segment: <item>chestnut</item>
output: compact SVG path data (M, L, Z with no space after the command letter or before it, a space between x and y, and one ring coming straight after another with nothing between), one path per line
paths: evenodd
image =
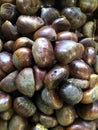
M55 19L59 18L60 15L58 10L52 7L49 7L45 8L45 7L41 9L41 17L44 21L46 26L47 25L51 25Z
M14 99L14 104L13 102L15 112L24 117L29 117L33 115L36 111L36 107L32 101L26 97L21 97L23 96L19 97L18 97Z
M7 130L8 128L8 122L4 120L0 119L0 130Z
M54 28L57 33L64 31L69 31L71 26L70 23L66 18L67 17L59 17L61 18L56 18L58 19L54 20L51 26Z
M15 41L11 40L8 40L8 41L4 43L3 47L5 51L12 53L13 53L13 48Z
M40 111L46 115L52 115L54 113L54 109L48 105L42 100L41 93L38 92L35 96L36 101L35 99L35 101L37 106Z
M79 79L75 78L68 78L67 81L82 89L86 89L89 88L90 83L89 82L88 80Z
M52 128L56 126L57 126L58 122L57 122L56 118L49 116L44 115L40 115L40 120L41 124L45 126L47 128Z
M44 88L41 93L41 97L44 102L53 109L59 109L63 106L63 102L62 101L59 97L54 90L49 90L46 88Z
M1 100L0 105L0 112L3 112L11 108L12 104L12 99L10 95L2 91L0 91L0 102Z
M81 27L86 21L87 17L86 16L81 10L80 8L76 7L66 7L68 8L64 8L62 12L62 16L63 14L68 20L69 22L70 20L71 27L72 29L76 29Z
M57 34L57 39L58 41L63 40L71 40L77 42L78 42L78 38L76 34L72 32L64 31L61 32Z
M17 29L19 33L24 34L28 34L33 32L36 31L36 30L44 25L44 21L39 17L35 16L32 16L20 15L17 20L16 23Z
M81 59L75 59L77 60L73 60L70 64L69 66L70 72L70 73L74 78L78 78L86 80L90 78L91 70L90 66Z
M89 0L91 1L87 0L79 0L79 6L83 12L88 13L93 13L97 8L98 2L97 4L98 1L96 0Z
M15 0L0 0L0 5L2 5L4 3L10 3L15 4Z
M64 102L69 104L72 105L78 104L82 99L83 97L83 93L81 89L82 88L80 88L76 86L72 83L68 82L64 82L60 84L58 90L58 94Z
M96 41L95 42L94 38L84 38L78 42L81 43L85 48L90 47L96 48L95 49L97 53L98 51L98 45Z
M0 53L0 66L1 70L8 74L9 73L10 73L15 70L15 67L12 60L12 54L5 51L4 51Z
M95 22L91 21L90 21L86 23L85 24L83 27L83 34L84 36L93 38L95 33L96 27L96 26Z
M29 97L32 97L34 95L35 89L35 82L34 78L33 69L31 68L25 68L21 70L18 74L16 78L16 82L15 80L16 86L19 92Z
M68 78L69 74L69 70L68 66L63 66L58 65L54 66L45 76L44 81L45 86L49 89L52 89L57 88L60 83L64 80Z
M36 64L39 68L46 68L52 66L55 62L55 58L52 45L50 41L48 39L41 37L39 38L37 38L33 44L32 48L32 52L34 59L34 60Z
M40 37L44 37L51 41L55 41L57 37L55 30L50 26L44 26L42 27L34 33L33 39L35 40Z
M22 69L26 67L29 67L33 65L33 58L31 49L24 47L17 49L13 54L12 58L13 62L13 63L17 69L21 70Z
M36 14L36 13L40 7L40 3L41 5L40 0L21 0L23 1L19 0L16 0L16 5L21 14L29 15L33 15Z
M93 82L94 86L92 86L85 91L83 93L83 97L81 101L81 103L85 104L89 104L94 102L98 100L98 82L95 82L95 85ZM98 77L97 78L98 80ZM96 80L95 79L95 81L96 81ZM91 85L91 84L90 83L90 85Z
M66 130L96 130L96 125L95 121L87 121L79 119L76 119L71 125L66 128Z
M23 130L21 129L27 129L27 125L28 125L27 119L25 119L25 118L20 116L16 114L11 118L11 121L10 119L9 124L8 129L11 130L21 130L19 129Z
M1 113L0 114L0 118L7 121L11 119L14 113L13 109L11 108Z
M17 30L17 27L13 25L10 21L6 20L2 25L1 29L4 36L7 40L16 40L19 36L19 34Z
M82 56L84 49L83 45L79 43L77 43L71 40L60 40L62 41L57 41L56 43L55 50L55 54L56 58L61 64L65 65L72 62L73 60Z
M90 121L95 120L98 118L98 111L97 113L98 109L98 103L96 102L89 104L78 104L76 108L76 110L79 116L84 120Z
M57 110L56 111L56 115L57 121L58 121L60 125L65 126L67 126L71 124L75 121L76 115L76 113L74 107L66 104L67 105L64 105L61 109Z
M5 3L1 5L0 14L3 20L7 20L12 21L16 20L19 14L17 10L15 5L10 3Z
M2 51L3 47L3 43L1 39L0 40L0 53Z
M33 40L30 39L26 37L20 37L14 42L13 49L14 51L20 48L24 47L31 48L33 44Z
M9 93L14 91L18 88L16 88L16 84L15 83L18 72L19 71L14 71L9 74L4 78L0 81L0 89L4 91Z
M90 65L93 65L95 63L96 53L97 55L95 48L91 47L87 47L84 51L83 56L84 61Z

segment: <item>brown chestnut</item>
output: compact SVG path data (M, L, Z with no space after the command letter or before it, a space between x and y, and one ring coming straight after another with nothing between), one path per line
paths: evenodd
M12 99L10 95L1 91L0 92L0 112L3 112L9 109L10 107L11 109L12 103Z
M3 20L7 20L12 21L15 19L15 21L18 16L18 12L17 9L15 5L10 3L4 3L3 5L2 3L0 10L0 14Z
M17 69L20 69L18 70L25 68L25 67L29 67L33 65L33 58L31 49L24 47L18 49L13 53L13 57L12 60L13 58L13 63Z
M16 83L15 81L16 85L16 86L19 92L29 97L32 97L34 95L35 89L35 82L34 78L33 69L31 68L25 68L21 70L18 74L16 78Z
M74 122L74 121L76 117L76 115L74 107L69 105L65 105L61 108L62 109L56 110L56 115L57 121L58 121L60 125L65 126L67 126Z
M40 117L40 121L42 125L43 125L47 128L52 128L56 126L57 126L58 122L57 122L56 118L50 116L42 115Z
M0 113L0 117L1 119L6 120L6 121L11 119L14 113L13 109L11 108L5 111Z
M44 68L52 66L55 62L55 58L52 45L50 41L47 39L42 37L40 38L39 38L36 40L35 41L33 44L32 48L32 52L34 59L35 63L39 66L38 67Z
M83 45L79 43L77 43L71 40L60 40L62 41L57 41L56 43L55 50L55 54L57 59L61 64L65 65L72 62L73 60L82 56L84 49Z
M96 53L97 55L95 48L91 47L87 47L84 51L83 56L84 61L90 65L93 65L95 63Z
M58 89L58 93L61 98L65 103L73 105L77 104L81 101L83 97L83 93L81 89L82 88L80 88L76 86L72 83L66 82L60 84Z
M32 40L27 37L20 37L14 42L13 49L16 50L20 48L23 47L31 48L33 44L33 40Z
M40 37L44 37L51 41L55 41L57 37L55 30L50 26L44 26L42 27L34 33L34 37L33 35L34 40L35 40Z
M13 64L12 58L12 54L5 51L4 51L0 53L0 66L1 70L5 72L6 73L10 73L15 70L15 68Z
M57 33L64 31L69 31L71 26L69 22L66 18L67 17L62 17L60 18L56 18L58 19L54 20L51 26L54 28Z
M16 40L19 36L17 29L17 27L13 25L10 21L6 20L2 25L1 30L2 28L2 32L4 36L7 40Z
M11 130L23 130L27 129L28 122L27 121L25 118L15 114L11 119L9 122L9 124L8 129Z
M57 39L58 41L63 40L71 40L77 42L78 42L78 38L76 34L72 32L64 31L57 34Z
M79 6L83 12L88 13L93 13L97 8L98 2L97 4L98 1L96 0L79 0Z
M46 115L52 115L54 111L53 108L48 105L42 100L41 93L38 92L35 97L36 101L36 104L39 110Z
M44 79L44 83L47 88L49 89L53 89L58 87L58 86L63 80L67 79L69 75L69 71L68 66L61 66L57 65L51 69L46 75Z
M4 43L3 47L5 51L12 53L13 53L13 48L15 41L11 40L8 40L8 41Z
M15 97L14 104L14 108L15 112L24 117L28 117L32 116L35 112L36 111L36 107L33 102L26 97L17 97L16 99Z
M39 17L35 16L32 16L20 15L17 20L16 23L17 29L19 33L24 34L32 33L32 32L36 31L36 30L44 25L44 21Z
M85 14L82 12L80 8L76 7L66 7L68 8L64 8L62 12L62 16L63 14L68 20L69 22L70 20L71 27L72 29L76 29L81 27L86 21L86 19L87 19Z
M91 71L90 66L81 59L77 59L73 61L72 61L69 66L70 70L70 74L75 78L78 78L86 80L90 78Z
M52 7L49 7L45 8L45 7L41 9L41 18L44 20L45 24L45 25L49 25L52 24L55 19L59 18L60 14L59 15L59 11Z
M96 125L95 121L86 121L79 119L78 119L74 121L71 125L66 128L66 130L96 130Z
M98 103L96 102L89 104L78 104L76 109L78 114L82 119L90 121L97 119L98 119Z
M41 96L43 101L49 106L53 109L59 109L63 106L63 102L62 101L59 97L54 90L49 90L46 88L45 87L42 91Z
M40 3L41 5L40 0L16 0L16 5L21 14L29 15L33 15L36 14L36 13L40 7Z
M86 23L85 24L83 27L83 34L84 36L93 38L95 34L96 26L95 22L91 21L89 21Z
M16 84L15 83L18 72L19 71L14 71L9 74L4 78L0 81L0 89L6 92L12 92L16 90L17 88L16 89Z

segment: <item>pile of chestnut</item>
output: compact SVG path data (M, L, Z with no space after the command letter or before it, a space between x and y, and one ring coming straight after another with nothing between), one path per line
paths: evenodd
M98 130L98 0L0 0L0 130Z

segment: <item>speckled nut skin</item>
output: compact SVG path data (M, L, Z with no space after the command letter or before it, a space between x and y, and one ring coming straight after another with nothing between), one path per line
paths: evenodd
M33 115L35 113L36 109L35 105L32 103L34 102L32 102L26 97L17 97L14 101L14 109L16 112L17 113L22 116L25 117L29 117Z
M9 130L25 130L26 129L28 124L26 119L25 118L18 115L14 115L10 121L9 124Z
M0 81L0 89L4 91L9 93L15 91L17 89L16 86L15 82L18 72L19 71L14 71L9 74L4 78Z
M21 70L17 76L16 79L15 84L16 82L16 87L20 93L21 93L29 97L32 97L34 95L35 89L35 84L34 73L32 68L25 68Z
M25 47L21 47L23 48L20 48L15 51L14 50L12 61L13 59L13 63L16 68L20 70L26 67L29 67L33 65L33 58L31 49ZM25 57L25 58L24 59L24 57Z
M58 93L62 100L66 103L72 105L78 104L82 99L83 97L83 93L81 89L81 88L78 87L73 84L68 82L65 82L59 85ZM76 93L78 94L73 94Z
M42 91L41 96L42 100L49 106L50 106L50 108L54 109L58 109L62 108L63 104L62 100L61 100L54 90L49 90L46 88L45 87Z
M40 7L40 0L21 0L23 1L19 0L16 0L16 5L18 9L21 13L22 14L28 15L32 15L36 14L36 13Z
M75 115L75 111L73 107L73 106L68 105L64 105L62 108L56 111L56 116L58 121L60 125L65 126L67 126L73 123L75 119L76 113ZM67 119L66 117L67 115Z
M40 68L46 68L53 65L55 62L55 58L53 50L53 48L50 41L48 39L41 37L36 40L35 41L33 44L32 48L32 52L35 62L38 66Z
M69 20L71 24L71 28L76 29L80 27L85 23L87 18L85 14L82 12L80 8L74 7L66 7L68 8L64 8L62 12L62 16L63 15Z

